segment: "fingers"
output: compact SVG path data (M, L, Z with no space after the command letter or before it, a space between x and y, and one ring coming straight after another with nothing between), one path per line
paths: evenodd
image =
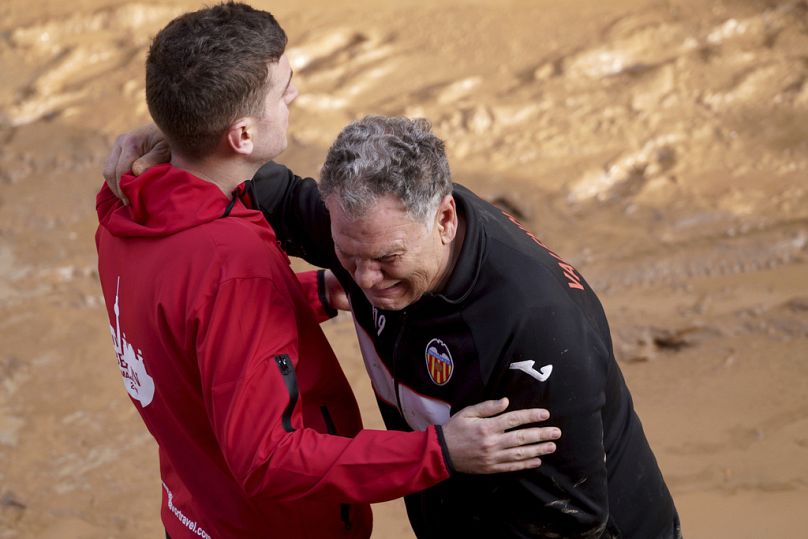
M121 152L120 139L122 138L119 136L116 140L112 150L108 156L105 162L103 169L103 174L104 178L108 181L114 177L116 165Z
M532 445L513 448L500 452L498 464L502 464L506 465L515 463L519 463L523 461L537 458L555 452L556 448L556 444L551 441Z
M528 459L520 461L515 461L497 464L490 467L490 470L482 473L502 473L519 471L538 468L540 467L542 463L541 459L537 457L537 458Z
M158 143L145 154L141 157L141 152L137 153L137 158L132 164L131 168L132 172L136 177L152 166L170 161L170 152L166 143Z
M138 176L151 166L152 166L158 162L150 158L150 154L146 154L133 162L131 168L133 176Z
M155 125L151 124L122 135L117 138L104 166L103 175L112 192L126 204L128 203L120 187L120 178L131 169L137 176L150 166L168 161L170 157L170 150L161 133Z
M545 409L533 408L513 411L503 414L493 419L496 428L503 431L513 429L523 425L544 421L550 417L549 412Z
M552 454L556 451L557 447L555 443L551 442L544 442L538 444L522 446L501 451L496 454L496 459L488 463L485 467L481 467L477 473L487 474L492 473L502 473L536 468L540 467L542 463L541 456Z
M557 448L556 444L552 442L543 442L530 445L524 445L499 451L495 456L495 460L489 463L489 464L482 473L498 473L516 471L535 468L539 467L542 462L540 457L554 453Z
M499 442L499 446L505 448L516 448L520 446L536 444L540 442L546 442L559 439L561 436L561 430L555 427L538 427L534 428L527 428L509 432L502 434Z
M557 448L556 444L553 442L545 442L526 446L522 446L505 451L502 456L504 463L522 462L523 461L554 453Z
M562 433L557 427L519 427L544 421L551 416L546 409L535 408L502 413L508 405L508 399L504 398L497 401L487 401L465 408L453 416L443 427L443 432L449 454L457 470L466 473L497 473L535 468L541 465L540 457L556 451L556 445L552 440L558 439Z
M139 141L130 136L122 142L121 149L117 163L116 162L115 174L119 182L121 176L132 169L132 165L143 153L141 145Z
M129 202L123 193L120 187L120 180L122 175L130 170L130 167L134 160L138 158L142 152L140 152L132 134L125 134L118 137L108 158L104 170L104 176L107 183L115 195L122 200L125 205Z
M518 410L502 414L509 404L508 398L503 398L496 401L491 400L482 402L465 408L456 414L459 416L469 418L489 418L493 416L499 416L495 418L494 428L501 430L507 430L519 427L523 425L543 421L549 418L549 412L545 409L541 409L537 408L531 409Z
M456 414L458 416L470 418L485 418L497 415L503 412L507 407L509 403L507 398L503 398L495 401L491 400L482 402L465 408Z
M102 173L110 189L119 198L121 198L121 193L119 189L119 179L116 175L116 169L122 149L121 142L122 137L120 135L115 143L111 152L107 158Z

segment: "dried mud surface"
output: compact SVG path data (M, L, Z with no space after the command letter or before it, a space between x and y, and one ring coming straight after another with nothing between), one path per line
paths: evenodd
M301 173L314 175L328 145L346 122L369 113L426 116L447 141L455 178L517 213L530 228L580 269L601 296L611 321L617 353L645 427L678 506L688 539L802 537L808 527L808 151L808 6L805 1L580 1L359 1L343 7L332 2L254 2L276 14L290 36L289 54L301 94L292 111L290 149L280 158ZM0 417L0 538L83 538L161 536L156 449L122 388L113 361L96 271L94 195L100 184L100 165L116 133L148 121L143 95L143 61L151 36L173 16L201 4L187 2L11 0L0 4ZM381 426L347 314L325 326L358 394L367 426ZM401 503L377 505L374 538L412 537Z

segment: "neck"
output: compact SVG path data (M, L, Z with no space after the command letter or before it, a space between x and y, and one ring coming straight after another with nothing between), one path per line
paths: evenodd
M215 184L229 200L233 192L239 184L253 177L258 168L252 164L232 158L226 159L213 156L200 159L190 159L184 156L173 153L171 161L171 165L184 170L203 180Z

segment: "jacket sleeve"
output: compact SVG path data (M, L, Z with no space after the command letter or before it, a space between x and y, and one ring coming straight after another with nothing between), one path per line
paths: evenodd
M502 475L502 499L510 501L502 510L503 537L601 537L609 519L609 505L601 413L605 402L605 391L609 352L607 346L592 329L584 315L573 305L565 306L553 305L533 309L522 317L506 353L501 359L495 397L509 396L512 409L535 407L547 408L552 416L547 424L559 427L563 433L555 453L542 458L542 466L536 470Z
M311 271L298 272L296 275L306 297L314 313L317 322L321 323L334 317L338 314L337 310L329 304L325 281L325 270L313 270Z
M302 258L313 265L325 268L341 269L335 254L331 233L329 213L321 197L315 180L309 178L303 179L295 175L284 166L270 161L258 171L251 182L254 202L273 228L282 247L287 254Z
M227 464L247 495L258 505L305 497L351 503L372 503L396 498L432 485L448 477L438 432L434 427L424 432L411 433L362 430L353 438L324 434L303 426L300 395L292 382L298 362L318 362L318 357L298 358L297 325L292 299L268 278L254 277L226 280L208 298L195 316L197 361L208 416ZM280 360L288 357L292 378L284 375Z

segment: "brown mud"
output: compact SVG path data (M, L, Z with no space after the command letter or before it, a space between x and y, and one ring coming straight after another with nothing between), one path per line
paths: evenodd
M681 513L688 539L803 537L808 526L808 194L808 4L804 1L584 0L426 1L290 2L255 2L276 14L290 35L290 57L301 95L292 110L290 148L281 159L298 172L314 176L329 144L344 123L368 113L427 116L447 143L456 180L521 214L525 225L575 265L598 291L612 323L615 347L643 423ZM143 95L143 60L151 36L174 15L201 4L187 2L11 0L0 4L0 425L0 538L88 538L160 536L156 448L130 403L114 366L95 266L94 205L102 161L116 133L148 121ZM347 314L325 325L361 401L366 425L381 426ZM375 538L412 537L400 501L376 506Z

